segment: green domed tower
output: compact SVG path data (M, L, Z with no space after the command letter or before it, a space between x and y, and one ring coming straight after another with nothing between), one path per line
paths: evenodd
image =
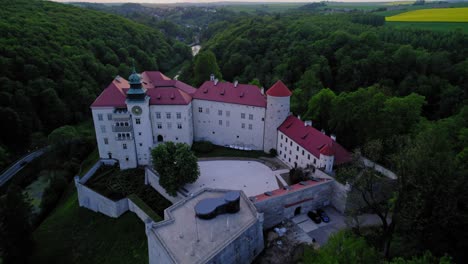
M133 66L133 71L129 78L130 89L127 92L127 99L133 101L141 101L145 100L146 96L146 91L143 89L140 76L141 75L137 74L135 69Z

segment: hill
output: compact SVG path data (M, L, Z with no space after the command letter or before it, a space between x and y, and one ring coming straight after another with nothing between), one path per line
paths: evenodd
M388 17L386 17L386 21L415 22L468 22L468 8L436 8L432 9L425 9L415 10L403 13Z
M109 81L118 74L129 74L134 59L137 69L146 69L167 71L191 56L188 48L184 45L166 38L158 31L117 16L48 1L26 0L4 1L0 10L0 116L10 128L0 131L1 160L15 151L19 152L28 146L31 142L43 137L56 127L89 118L89 105ZM5 148L7 153L3 155Z

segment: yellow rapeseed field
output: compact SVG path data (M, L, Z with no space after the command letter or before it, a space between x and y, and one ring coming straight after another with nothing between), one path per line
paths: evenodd
M386 21L391 21L414 22L468 22L468 6L463 8L444 8L424 9L416 10L403 13L394 16L386 17Z

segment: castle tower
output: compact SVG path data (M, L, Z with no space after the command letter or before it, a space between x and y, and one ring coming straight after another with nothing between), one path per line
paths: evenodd
M267 96L267 103L265 123L264 138L264 151L268 152L272 149L277 149L277 140L278 134L277 129L285 120L289 116L290 110L290 101L291 91L287 88L283 82L279 80L266 92Z
M135 68L129 78L130 89L127 92L126 99L127 109L132 114L133 134L132 136L135 144L136 156L136 163L139 165L148 165L151 161L150 149L153 144L149 106L149 96L146 95L146 91L142 86L140 75L136 73Z
M334 152L333 147L329 144L327 144L320 149L320 158L319 156L320 163L320 167L323 168L326 173L331 173L333 169L334 157Z

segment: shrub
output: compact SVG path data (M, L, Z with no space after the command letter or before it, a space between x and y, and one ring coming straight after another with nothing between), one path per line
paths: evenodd
M194 142L192 146L192 150L199 153L208 153L213 151L215 146L210 142L208 141L201 141L197 142Z
M269 154L273 157L276 157L277 155L277 150L273 148L269 150Z

